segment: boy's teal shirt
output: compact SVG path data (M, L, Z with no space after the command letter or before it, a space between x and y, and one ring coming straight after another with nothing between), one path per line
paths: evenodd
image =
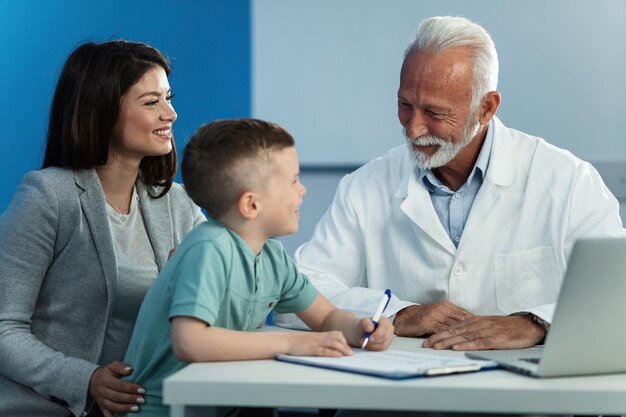
M148 292L141 307L125 360L134 370L131 376L126 379L144 386L146 403L140 406L143 415L169 416L168 406L162 405L162 384L164 379L188 364L179 360L173 355L171 339L171 319L178 316L194 317L210 325L233 330L250 331L262 326L271 310L281 313L299 312L311 305L316 296L316 291L305 276L298 272L292 260L285 252L280 242L270 239L266 243L258 257L239 235L216 221L210 219L192 230L177 249Z

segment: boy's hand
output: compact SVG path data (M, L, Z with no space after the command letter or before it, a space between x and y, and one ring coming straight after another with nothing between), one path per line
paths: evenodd
M352 351L345 338L342 332L338 331L330 331L328 332L315 332L297 333L289 334L291 341L287 354L293 355L310 356L330 356L335 357L352 355Z
M386 317L382 315L375 330L374 329L374 324L371 318L364 318L359 321L358 325L361 344L363 341L366 333L371 333L369 340L365 348L368 350L377 351L384 351L390 346L394 332L394 327L391 321Z

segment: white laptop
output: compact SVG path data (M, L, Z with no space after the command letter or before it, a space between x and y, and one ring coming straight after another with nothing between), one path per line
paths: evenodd
M579 240L574 246L560 292L554 317L543 347L537 347L528 349L467 352L466 356L475 359L484 359L494 361L505 369L537 377L549 377L626 372L626 245L626 238L596 238Z

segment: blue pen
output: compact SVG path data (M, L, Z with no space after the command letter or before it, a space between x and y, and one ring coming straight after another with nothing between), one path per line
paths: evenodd
M384 293L383 297L373 317L372 316L372 321L374 325L374 329L376 329L379 321L383 313L387 307L391 298L391 292L388 288ZM365 348L368 342L371 335L370 333L366 333L361 349Z

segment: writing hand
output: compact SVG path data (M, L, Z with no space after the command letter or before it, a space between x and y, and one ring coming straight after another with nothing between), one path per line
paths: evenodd
M514 349L530 347L535 345L545 337L545 331L541 325L533 322L529 316L476 316L452 325L447 330L434 334L423 342L424 348L463 350Z
M393 323L395 327L395 334L399 336L419 337L428 334L438 333L446 330L452 325L467 319L473 316L470 312L448 301L430 304L412 305L401 310L397 313Z
M358 326L359 328L360 340L362 341L366 333L370 333L369 340L365 348L368 350L377 351L385 351L391 344L394 332L394 327L391 321L386 316L381 316L378 322L378 326L374 330L374 325L371 319L367 318L360 319Z
M132 368L121 362L114 362L104 367L97 369L92 375L89 384L89 393L95 400L102 411L104 417L114 417L114 412L135 412L139 410L139 404L143 404L145 401L142 394L146 392L142 387L133 383L121 380L120 378L132 374Z

